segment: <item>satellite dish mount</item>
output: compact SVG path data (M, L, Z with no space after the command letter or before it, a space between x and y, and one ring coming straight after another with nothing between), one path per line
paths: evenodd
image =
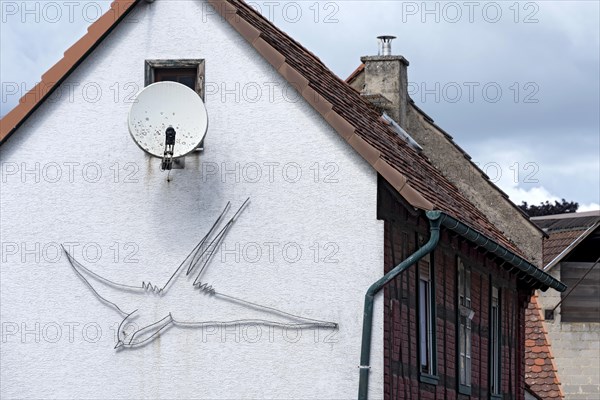
M165 135L165 148L161 166L161 170L171 170L173 165L173 157L175 142L176 133L175 129L170 125L166 130Z

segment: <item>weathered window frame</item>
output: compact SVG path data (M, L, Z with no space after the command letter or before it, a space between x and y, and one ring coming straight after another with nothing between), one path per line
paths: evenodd
M489 365L490 399L502 399L501 365L502 345L501 324L502 326L501 289L491 283L490 288L490 299L489 322Z
M436 384L440 381L437 372L436 315L435 286L434 274L432 262L432 255L428 253L423 259L418 262L417 285L418 320L418 338L419 380L425 383Z
M471 395L472 363L472 328L471 323L474 313L471 307L471 268L463 263L461 258L457 256L457 340L457 372L458 390L460 394Z

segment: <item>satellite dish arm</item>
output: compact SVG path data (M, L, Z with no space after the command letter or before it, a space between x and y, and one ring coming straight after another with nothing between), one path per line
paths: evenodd
M175 129L171 125L166 129L165 136L165 148L162 163L162 170L172 170L174 149L176 133Z

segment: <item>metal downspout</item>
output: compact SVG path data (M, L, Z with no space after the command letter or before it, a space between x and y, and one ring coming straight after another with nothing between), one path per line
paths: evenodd
M426 215L429 220L430 226L430 237L428 242L377 281L370 286L365 295L362 338L361 351L358 400L367 400L368 396L368 383L370 368L370 355L371 349L372 327L374 296L388 283L398 275L417 262L432 251L438 245L440 234L440 227L442 220L445 216L439 211L427 211Z

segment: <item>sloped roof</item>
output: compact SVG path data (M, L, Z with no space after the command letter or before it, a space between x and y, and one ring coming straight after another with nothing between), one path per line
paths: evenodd
M409 96L408 99L410 104L416 112L420 114L422 117L445 137L451 145L455 147L469 163L473 166L492 188L500 194L512 207L516 211L532 226L542 233L545 238L547 235L537 224L533 223L529 215L518 206L510 200L509 196L498 186L490 180L489 176L482 170L478 164L473 161L471 156L461 147L447 131L435 123L434 119L427 114L426 112L416 105L415 101ZM345 80L346 83L351 84L362 75L365 69L365 64L361 63ZM374 96L360 93L363 97L373 103L373 100L368 96Z
M0 120L0 145L5 142L8 138L26 119L60 84L96 47L129 12L139 0L116 0L111 3L110 9L97 20L88 28L87 33L65 52L63 57L43 75L40 82L36 85L19 100L19 104Z
M418 153L411 148L386 125L375 108L361 97L358 93L326 67L317 57L271 23L243 1L235 0L209 0L218 13L225 19L291 84L299 91L302 95L347 142L413 206L425 210L438 209L465 223L523 258L523 253L468 200L429 161L424 155ZM87 34L68 50L60 61L42 76L42 81L20 100L20 104L3 118L0 124L0 143L4 142L16 129L111 31L140 0L117 0L112 3L109 11L89 27Z
M600 210L594 210L592 211L580 212L549 215L532 217L531 219L544 230L553 231L564 229L581 228L586 228L591 226L600 220Z
M533 217L532 220L539 226L546 231L549 236L543 240L543 259L544 269L550 269L566 256L582 241L600 225L600 211L589 211L591 212L561 214L539 217Z
M366 64L362 63L356 68L356 70L351 73L346 80L346 83L350 84L364 71L365 65Z
M586 233L587 229L576 229L572 230L568 230L551 233L549 237L543 241L543 262L544 266L547 266L568 247L585 233Z
M525 349L525 379L527 384L534 393L540 398L544 400L549 399L563 399L564 395L561 388L557 370L551 350L550 344L547 338L547 333L543 326L541 310L537 301L537 295L533 295L531 300L525 312L525 328L526 332Z

